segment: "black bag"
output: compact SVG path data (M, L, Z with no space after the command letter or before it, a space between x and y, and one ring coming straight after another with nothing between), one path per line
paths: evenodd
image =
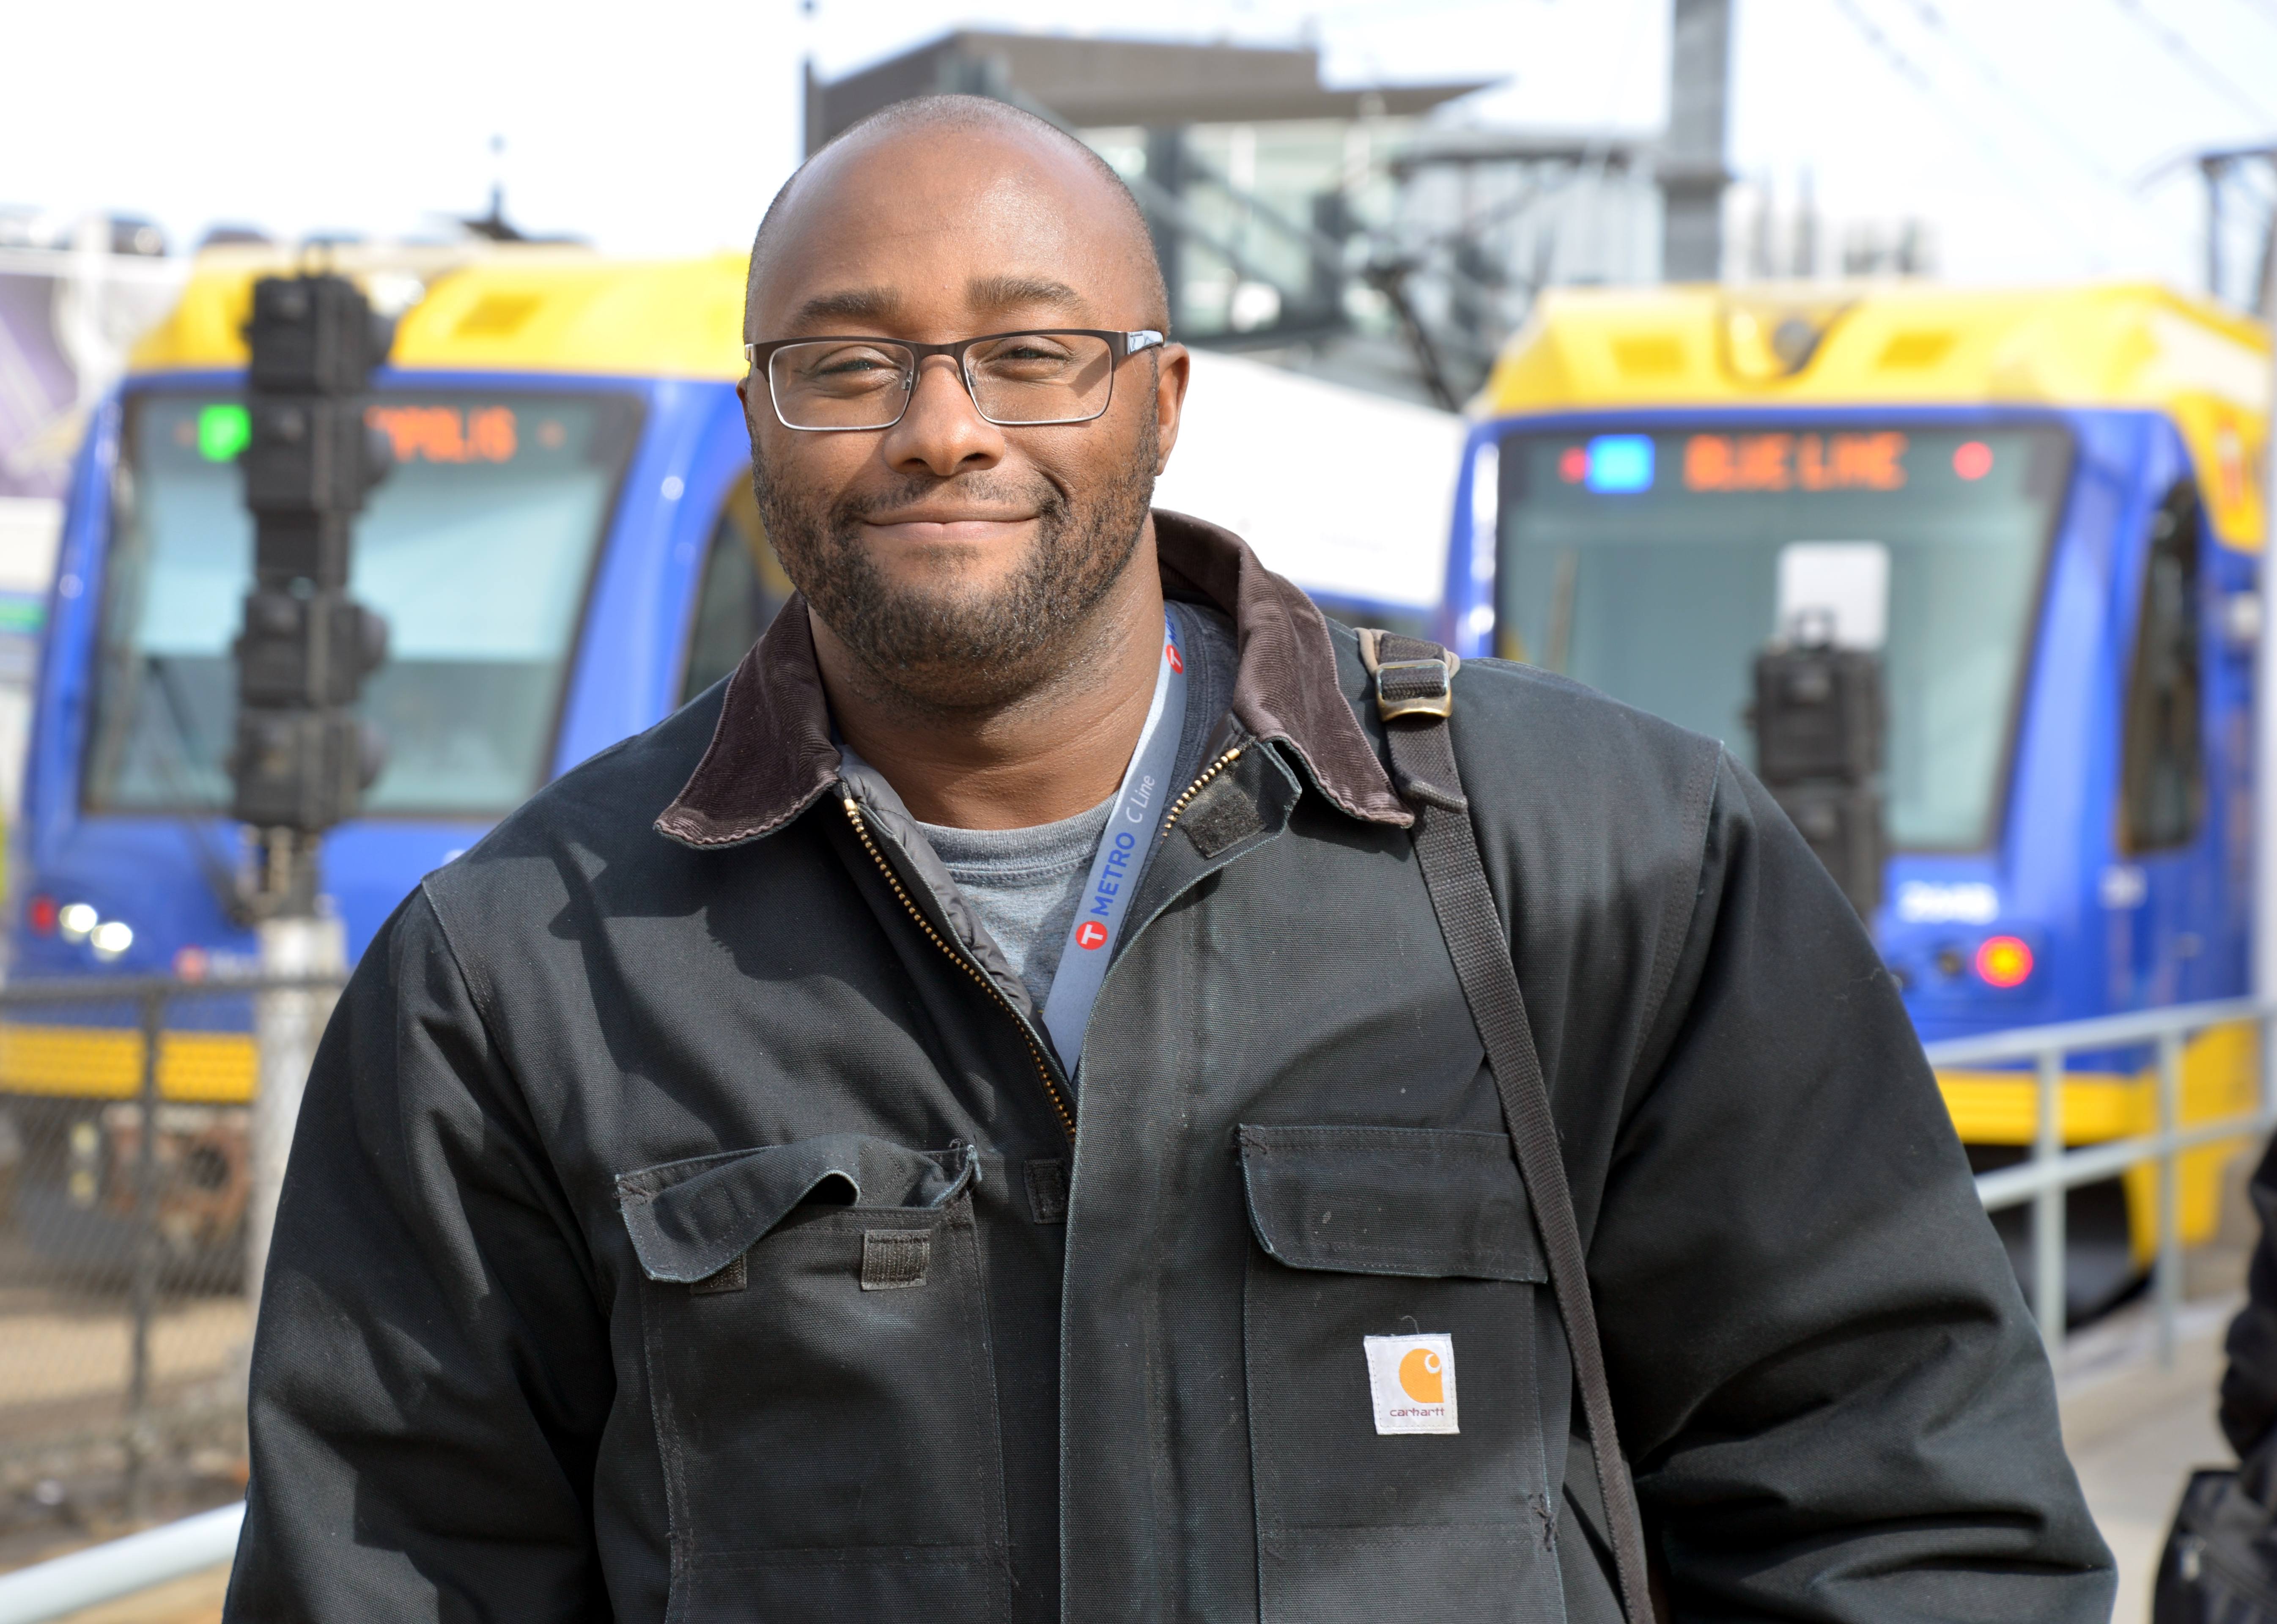
M2183 1494L2159 1564L2153 1596L2152 1624L2277 1624L2277 1525L2269 1508L2248 1492L2235 1469L2205 1468L2194 1472Z

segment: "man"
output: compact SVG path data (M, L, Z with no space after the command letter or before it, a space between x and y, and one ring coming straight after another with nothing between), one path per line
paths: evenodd
M1357 644L1222 530L1148 508L1188 380L1140 217L1111 171L1057 131L995 103L937 97L890 109L812 159L774 202L752 250L744 385L758 495L796 599L722 690L560 780L408 899L364 957L311 1078L267 1281L254 1376L252 1496L231 1616L255 1619L1585 1620L1618 1616L1599 1498L1534 1231L1488 1220L1526 1209L1495 1084L1425 890ZM1892 987L1841 896L1758 789L1712 744L1528 669L1479 661L1454 682L1453 739L1547 1071L1629 1458L1678 1613L1789 1619L2101 1619L2113 1580L2058 1441L2049 1375ZM1288 479L1344 478L1369 448L1328 445Z

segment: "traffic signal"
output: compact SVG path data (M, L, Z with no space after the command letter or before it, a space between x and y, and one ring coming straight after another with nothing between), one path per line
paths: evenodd
M1774 644L1755 657L1749 721L1756 736L1758 776L1862 917L1870 917L1880 900L1887 844L1882 782L1885 730L1882 663L1876 653L1834 646L1823 624L1808 642L1809 627L1800 627L1796 641Z
M1758 775L1768 784L1827 779L1862 784L1879 773L1884 756L1880 660L1872 653L1818 644L1773 649L1759 656L1755 668Z
M237 644L240 705L256 708L317 708L353 705L365 676L385 661L388 632L385 620L338 591L315 590L304 594L259 587L244 600L244 628Z
M234 816L253 827L263 850L257 904L270 913L305 913L315 906L314 837L355 814L385 757L382 741L353 711L365 680L385 659L386 624L347 596L354 516L389 467L385 439L366 425L367 388L392 337L358 288L345 278L318 274L257 281L248 325L249 388L237 455L255 530L255 588L244 599L243 627L236 645L240 712L232 760Z
M235 816L263 831L299 835L320 833L355 814L362 795L385 762L376 731L346 710L336 708L240 710L234 745ZM314 874L309 874L307 896L312 901ZM308 843L298 840L288 842L299 850Z
M384 360L392 342L392 324L378 317L360 289L345 278L319 274L261 279L255 284L251 316L245 332L250 350L249 385L255 393L349 399L367 390L370 374Z

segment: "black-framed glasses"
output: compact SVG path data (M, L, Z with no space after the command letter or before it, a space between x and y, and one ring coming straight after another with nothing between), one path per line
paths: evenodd
M1123 359L1166 343L1161 332L1054 329L984 335L945 344L925 344L870 337L822 337L745 344L744 354L753 371L764 370L775 414L785 428L813 431L876 431L900 422L914 391L919 362L933 355L952 357L981 417L1001 427L1079 423L1101 416L1111 401L1114 375Z

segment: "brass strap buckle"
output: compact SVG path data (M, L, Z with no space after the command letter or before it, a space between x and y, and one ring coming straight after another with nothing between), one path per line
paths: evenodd
M1452 703L1451 674L1446 661L1436 660L1382 662L1376 670L1376 702L1380 717L1386 721L1415 714L1445 719L1451 714Z
M1451 717L1451 679L1459 664L1458 658L1448 652L1443 658L1384 660L1379 660L1381 632L1364 629L1359 635L1363 663L1374 676L1378 715L1386 721L1406 716Z

